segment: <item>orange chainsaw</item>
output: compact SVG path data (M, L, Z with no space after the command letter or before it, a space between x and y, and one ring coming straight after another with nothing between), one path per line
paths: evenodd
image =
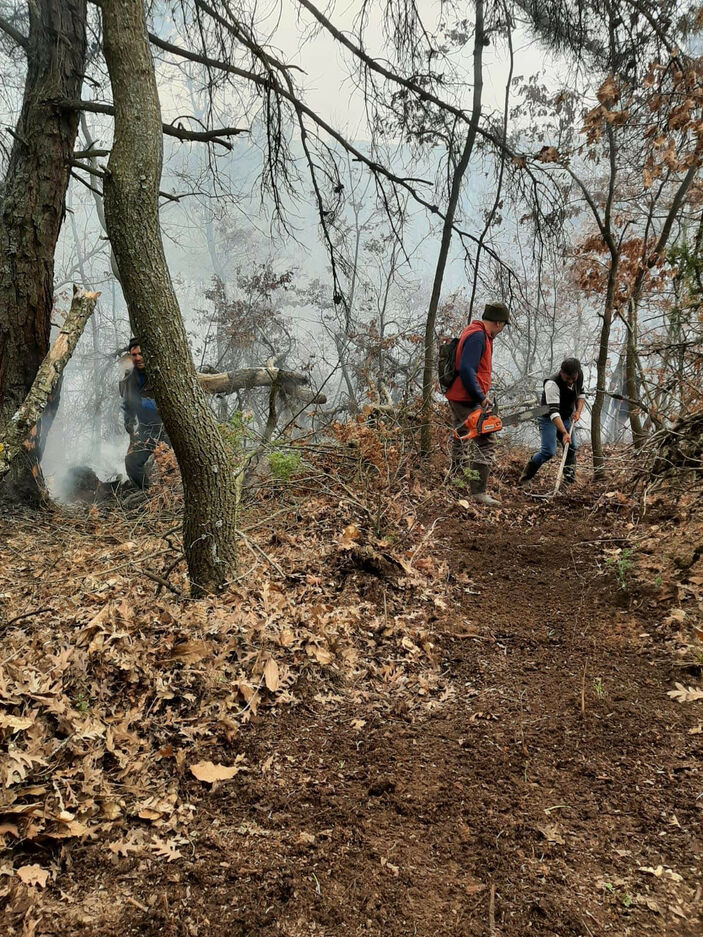
M514 425L536 418L548 412L548 407L543 405L519 410L502 418L492 406L483 405L476 408L469 413L464 423L454 430L454 436L463 442L473 439L480 435L498 432L505 426Z

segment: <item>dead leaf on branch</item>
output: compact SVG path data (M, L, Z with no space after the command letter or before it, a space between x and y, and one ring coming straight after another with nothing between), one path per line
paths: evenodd
M536 156L537 160L543 163L555 163L559 161L559 154L557 150L554 146L544 146Z
M596 97L601 105L606 108L611 108L618 101L620 94L618 86L612 74L611 74L604 81L596 93Z
M608 109L605 107L602 108L602 114L606 122L616 127L624 125L626 123L629 116L629 111L625 110L621 110L617 111Z

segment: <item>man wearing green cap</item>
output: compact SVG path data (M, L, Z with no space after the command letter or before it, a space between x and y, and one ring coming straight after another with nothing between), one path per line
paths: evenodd
M509 321L509 310L503 302L491 302L486 305L481 321L473 321L462 331L457 348L455 366L457 375L445 395L448 399L454 428L459 429L473 410L489 404L488 395L491 383L493 341ZM500 507L500 502L486 493L486 487L493 460L494 433L478 435L473 441L476 445L475 455L471 463L470 489L473 500L488 506ZM468 457L467 444L454 436L452 443L452 471L455 475L463 469Z

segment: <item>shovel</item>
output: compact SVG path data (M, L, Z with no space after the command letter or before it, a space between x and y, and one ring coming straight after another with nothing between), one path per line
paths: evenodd
M563 446L563 451L559 466L553 491L550 493L543 494L535 493L530 493L530 497L542 500L552 500L558 493L563 477L566 459L568 454L569 445Z

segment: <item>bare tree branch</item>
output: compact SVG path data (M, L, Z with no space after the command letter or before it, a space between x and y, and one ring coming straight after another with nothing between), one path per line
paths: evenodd
M0 18L0 29L13 39L17 44L27 51L29 44L29 39L10 23L1 17Z
M191 131L181 127L166 123L162 124L163 133L183 141L198 142L214 142L229 150L233 150L233 145L223 138L249 132L248 129L231 127L202 131ZM69 109L114 115L114 106L106 103L78 100L64 100L58 103L63 107Z

